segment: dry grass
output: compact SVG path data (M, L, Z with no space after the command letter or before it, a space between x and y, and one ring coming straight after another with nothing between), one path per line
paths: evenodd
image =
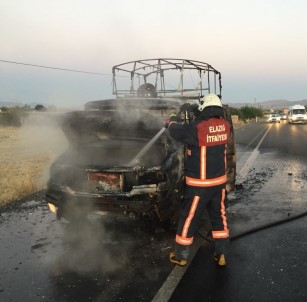
M67 146L67 141L62 132L52 120L44 118L40 120L36 117L35 124L29 120L22 128L4 127L0 127L0 205L7 204L22 198L41 189L45 188L49 175L49 167L51 163Z

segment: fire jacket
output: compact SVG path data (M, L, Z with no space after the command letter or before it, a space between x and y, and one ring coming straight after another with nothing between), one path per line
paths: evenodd
M207 119L200 119L188 124L181 124L171 120L168 126L170 136L183 143L187 144L187 155L186 170L185 174L186 178L186 184L190 186L203 187L208 187L220 185L226 183L227 179L226 170L226 146L230 138L230 125L225 119L217 117L210 117Z

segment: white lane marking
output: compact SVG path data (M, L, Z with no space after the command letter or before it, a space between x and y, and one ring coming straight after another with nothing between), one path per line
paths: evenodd
M272 124L271 124L259 142L241 169L238 173L243 180L246 176L250 168L252 167L255 160L259 154L259 152L258 150L263 141L268 133L272 126Z
M260 132L250 141L248 145L247 145L240 151L240 155L238 156L237 154L237 160L238 160L242 157L244 153L256 139L266 131L265 128L264 130Z
M182 267L176 265L170 273L165 281L154 297L151 302L164 302L169 301L174 291L178 285L183 276L187 270L197 252L201 245L202 246L209 245L211 244L206 241L200 238L196 237L195 236L193 244L191 247L189 260L187 265Z

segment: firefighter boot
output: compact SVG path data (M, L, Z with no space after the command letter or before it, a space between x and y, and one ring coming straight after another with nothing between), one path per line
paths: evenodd
M180 266L184 266L187 265L187 260L189 253L189 246L183 246L176 243L175 247L173 252L171 252L169 258L171 263L176 264Z
M228 254L229 246L229 238L223 238L219 239L215 239L215 248L214 259L216 263L219 267L225 267L226 265L226 255Z
M219 267L225 267L226 265L226 261L225 254L222 254L214 253L214 259L216 263Z
M187 264L187 260L185 259L178 259L173 251L172 253L171 251L169 258L171 263L176 264L180 266L185 266Z

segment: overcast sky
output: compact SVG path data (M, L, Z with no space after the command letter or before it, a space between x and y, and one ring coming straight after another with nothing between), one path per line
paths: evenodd
M0 35L1 39L0 60L9 61L102 73L107 75L93 75L38 68L0 62L0 102L9 101L62 105L81 105L88 101L112 97L111 66L133 60L164 57L189 59L207 62L222 73L223 89L223 99L225 103L240 102L250 102L280 99L295 101L307 99L307 0L218 0L157 0L153 1L137 0L0 0Z

